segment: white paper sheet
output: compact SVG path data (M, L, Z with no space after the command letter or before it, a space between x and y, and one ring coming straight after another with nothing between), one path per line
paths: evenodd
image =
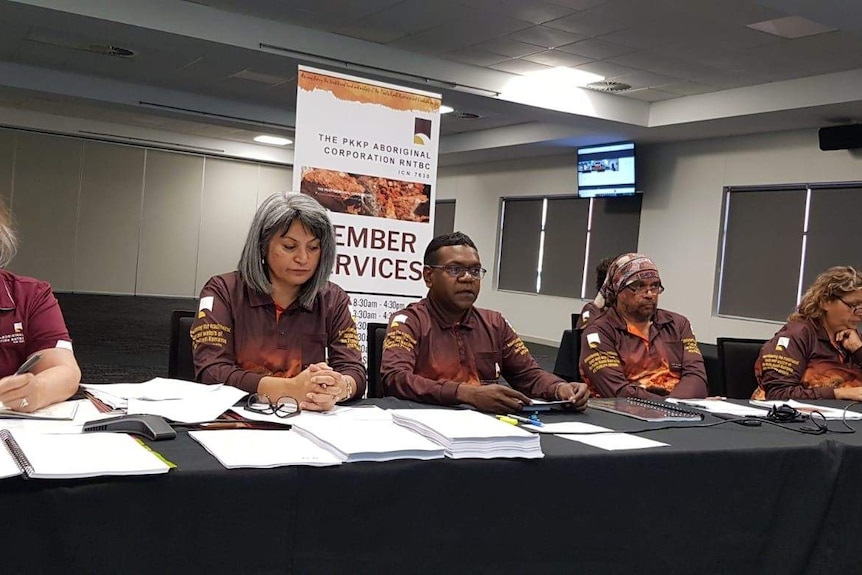
M768 410L751 407L750 405L738 404L716 399L688 399L664 398L668 402L691 406L711 412L732 415L742 417L761 417L766 416Z
M208 393L197 394L187 399L157 401L134 399L129 399L127 411L129 415L146 414L158 415L177 422L190 423L215 420L248 393L240 389L229 386L220 386Z
M198 442L224 466L229 469L238 468L269 468L294 465L319 466L339 465L341 461L330 452L316 445L312 441L290 430L225 429L219 430L189 431L189 435Z
M847 410L846 413L843 409L830 407L823 405L804 403L793 400L750 400L751 404L769 408L776 405L786 404L805 414L809 414L813 411L818 411L828 420L840 420L846 415L846 420L858 420L862 419L862 413Z

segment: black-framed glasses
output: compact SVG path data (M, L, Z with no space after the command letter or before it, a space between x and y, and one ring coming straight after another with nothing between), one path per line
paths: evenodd
M629 289L639 296L647 295L649 293L654 293L657 295L661 294L665 289L664 285L658 284L659 285L646 286L632 284L626 287L626 289Z
M473 278L481 280L487 272L486 268L478 267L466 267L458 264L434 265L426 264L426 267L443 270L452 277L459 278L463 276L466 271Z
M281 418L287 418L299 414L301 410L297 401L295 398L287 396L280 397L274 402L265 394L252 394L248 399L245 409L251 412L263 414L273 414Z
M837 299L843 303L848 307L852 314L857 315L862 315L862 304L852 305L847 302L840 296L836 296Z

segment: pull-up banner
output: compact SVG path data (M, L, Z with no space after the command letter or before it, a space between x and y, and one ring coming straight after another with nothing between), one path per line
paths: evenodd
M422 296L426 290L422 278L422 259L425 247L432 238L439 135L440 95L312 68L299 66L298 78L293 189L315 198L329 210L336 232L337 256L332 280L351 294L352 309L360 334L364 333L368 322L387 322L390 314Z

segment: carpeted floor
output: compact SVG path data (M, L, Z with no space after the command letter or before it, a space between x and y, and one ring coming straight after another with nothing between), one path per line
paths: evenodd
M56 293L72 338L77 359L82 369L84 383L99 383L141 382L157 377L166 377L170 338L170 318L172 310L197 310L197 300L193 298L169 298ZM526 342L540 366L549 371L553 369L558 348Z

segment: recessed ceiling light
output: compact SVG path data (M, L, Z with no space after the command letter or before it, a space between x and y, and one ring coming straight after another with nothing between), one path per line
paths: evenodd
M794 39L817 35L828 32L836 31L838 29L798 16L789 16L762 22L747 25L749 28L781 37L789 39Z
M288 145L293 143L293 141L289 139L285 138L267 135L259 135L254 138L254 141L260 143L273 145L282 146Z
M439 109L439 113L442 114L446 114L450 113L454 111L454 108L445 105L441 105Z

